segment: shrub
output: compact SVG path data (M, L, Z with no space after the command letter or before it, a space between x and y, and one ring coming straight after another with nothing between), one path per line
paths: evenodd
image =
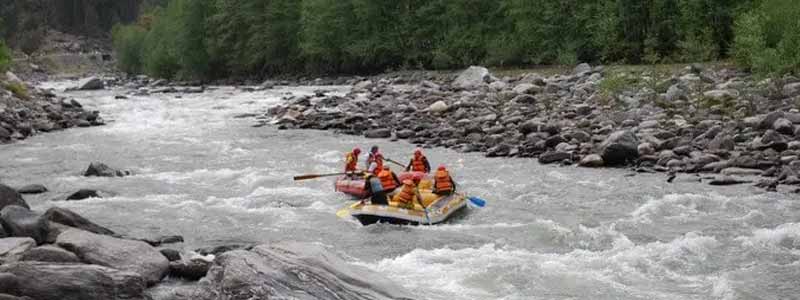
M735 22L734 57L738 64L762 75L778 75L786 73L800 73L800 5L797 5L795 0L765 0L754 9L740 16Z
M112 30L113 47L116 54L118 67L124 72L132 74L140 73L142 70L143 58L143 45L146 34L145 29L135 25L121 26L117 25Z
M19 98L24 99L30 99L27 88L21 83L17 82L7 82L3 84L4 88L12 92L12 94L13 94Z
M9 49L1 39L0 41L0 72L5 72L8 68L10 64L12 59L11 55L11 51Z

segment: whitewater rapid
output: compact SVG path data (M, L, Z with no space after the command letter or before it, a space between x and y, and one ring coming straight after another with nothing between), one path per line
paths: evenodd
M344 153L356 145L365 148L377 143L389 158L406 160L414 145L313 131L280 131L272 127L254 128L255 120L242 114L263 112L289 95L312 95L318 88L333 93L346 93L347 87L282 87L271 91L247 92L231 87L216 87L201 94L137 96L115 100L124 90L67 93L90 109L100 110L109 125L44 134L10 145L0 145L0 180L13 187L37 182L46 185L52 192L26 198L35 210L56 206L72 209L116 231L135 236L177 234L185 236L184 249L227 243L260 243L291 240L319 243L347 257L353 263L381 272L425 299L799 299L800 292L800 201L792 195L765 192L748 186L717 188L698 183L692 175L682 175L670 185L661 174L642 174L628 178L626 170L601 170L539 165L529 159L488 159L476 154L462 154L442 149L426 150L433 164L446 163L464 190L490 201L487 208L472 211L448 224L433 227L365 226L336 218L335 211L350 199L333 191L332 180L292 182L294 174L338 172ZM80 175L92 160L133 171L133 176L122 178L87 178ZM80 188L100 189L105 198L73 202L61 201ZM51 87L62 88L72 83L48 83Z

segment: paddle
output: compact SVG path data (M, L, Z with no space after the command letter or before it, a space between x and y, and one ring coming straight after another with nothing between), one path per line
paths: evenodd
M393 163L399 166L400 166L405 169L407 166L403 164L388 158L385 158L386 161Z
M418 189L417 189L415 198L417 199L418 203L422 206L428 225L432 225L432 223L429 216L428 211L423 202L421 198L421 194L420 194Z
M296 176L293 177L294 181L296 181L312 179L324 177L339 176L353 174L363 174L363 172L346 172L342 173L338 173L320 174L311 174Z
M473 205L475 207L481 208L485 207L487 201L480 198L474 196L470 196L469 198L468 196L469 203Z

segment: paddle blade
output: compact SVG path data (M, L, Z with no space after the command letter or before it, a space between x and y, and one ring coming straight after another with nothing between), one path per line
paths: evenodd
M476 207L481 208L485 207L487 201L480 198L472 196L473 197L468 197L469 202L472 206Z
M342 219L346 218L350 216L349 210L346 208L344 208L337 211L336 215L338 218L342 218Z

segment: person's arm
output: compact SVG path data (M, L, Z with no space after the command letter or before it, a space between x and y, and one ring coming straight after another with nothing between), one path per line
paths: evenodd
M411 159L405 169L406 172L408 172L413 164L413 159Z
M400 186L401 184L400 180L399 179L395 173L393 171L391 174L397 186Z
M429 162L427 159L427 157L426 156L423 160L424 165L426 170L426 173L430 173L431 169Z

